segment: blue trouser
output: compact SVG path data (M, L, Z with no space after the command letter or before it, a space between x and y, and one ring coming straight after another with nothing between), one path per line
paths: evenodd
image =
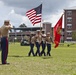
M51 44L47 44L47 55L49 55L50 57L51 53L50 55L51 48Z
M1 47L2 51L1 56L2 64L8 63L5 61L7 60L8 52L8 38L6 37L2 37L1 40Z
M42 40L42 44L41 42L42 46L41 56L43 53L45 57L46 54L45 54L46 42L45 44Z
M35 55L37 56L38 53L40 57L40 45L37 41L36 44L37 50Z
M34 44L30 43L30 50L28 54L29 57L31 54L32 53L34 57L34 52L33 47L34 49Z

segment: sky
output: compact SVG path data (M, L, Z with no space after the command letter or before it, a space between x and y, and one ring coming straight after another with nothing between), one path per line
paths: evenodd
M32 23L31 23L26 15L26 12L29 10L38 6L42 3L42 22L48 22L52 23L52 27L55 26L55 25L61 16L64 12L64 9L71 7L72 7L76 6L76 0L0 0L0 28L3 24L5 19L6 20L10 20L10 22L13 26L17 27L21 26L19 25L25 23L27 27L39 27L40 25L41 24L37 24L33 26ZM64 23L63 26L64 28Z

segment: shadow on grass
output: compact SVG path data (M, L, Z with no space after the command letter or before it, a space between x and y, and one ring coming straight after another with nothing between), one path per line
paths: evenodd
M18 57L16 58L21 57L26 57L24 56L14 55L10 55L7 57Z
M10 55L7 57L14 57L18 58L25 57L41 57L43 59L49 59L54 57L50 56L24 56L14 55Z
M24 56L14 55L10 55L7 57L18 57L16 58L21 57L40 57L38 56L27 56L29 55Z
M41 57L44 59L47 59L54 58L50 56Z

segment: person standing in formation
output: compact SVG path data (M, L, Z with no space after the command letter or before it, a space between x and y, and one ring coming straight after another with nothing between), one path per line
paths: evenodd
M46 55L45 51L46 45L46 35L44 30L42 30L42 40L41 44L42 46L41 57L43 53L45 57Z
M2 48L1 58L2 64L10 64L8 63L7 62L8 50L8 37L9 31L12 27L12 25L11 25L9 20L5 20L4 23L4 25L0 28L1 34L1 50Z
M51 56L50 52L51 50L51 43L53 43L52 39L50 35L50 32L48 32L46 38L47 50L47 57L48 55Z
M40 55L41 57L40 50L41 38L42 40L41 35L41 34L40 30L37 30L37 33L35 37L36 41L36 44L37 50L35 54L36 57L38 53L39 57Z
M31 32L30 39L29 38L30 46L30 50L28 54L28 56L30 56L32 52L33 56L35 56L33 48L34 48L35 41L35 37L33 32Z

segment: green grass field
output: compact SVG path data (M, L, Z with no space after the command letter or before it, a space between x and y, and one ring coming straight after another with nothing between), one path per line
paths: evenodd
M54 46L52 46L51 57L48 56L44 57L45 56L39 57L40 56L34 57L33 56L29 57L27 56L30 48L29 46L20 46L20 44L18 43L15 44L13 43L9 45L9 51L8 60L6 61L10 62L10 65L1 65L1 59L0 61L0 75L76 75L76 45L71 45L68 47L67 48L67 44L63 45L64 46L59 46L59 47L55 49ZM36 47L35 50L36 52ZM1 54L0 57L1 58Z

